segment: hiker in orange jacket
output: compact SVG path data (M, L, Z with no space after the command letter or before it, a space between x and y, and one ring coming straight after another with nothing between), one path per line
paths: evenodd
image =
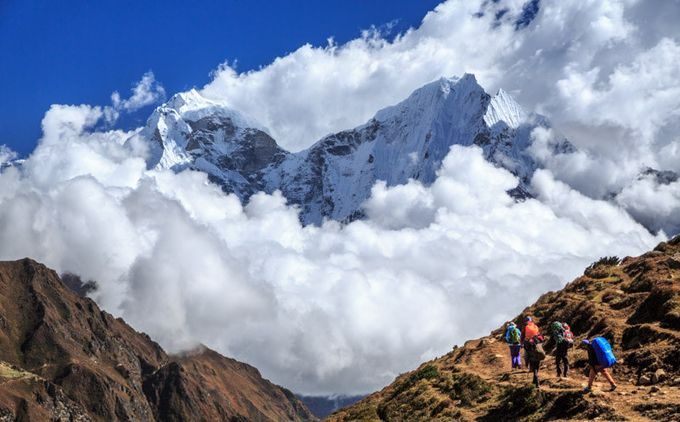
M523 343L532 339L535 335L540 335L540 331L537 325L533 321L532 317L528 316L525 319L525 325L522 331L522 341Z
M532 317L528 316L525 319L525 325L522 330L521 335L521 343L525 349L525 366L529 368L529 359L527 351L527 346L529 341L536 336L540 335L540 331L537 325L533 321Z

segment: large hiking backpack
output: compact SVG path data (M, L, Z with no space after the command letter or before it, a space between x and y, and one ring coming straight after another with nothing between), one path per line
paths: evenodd
M521 334L518 328L514 327L511 327L510 330L508 337L510 343L513 344L520 344L521 342Z
M565 337L564 335L565 331L563 326L562 323L558 322L553 322L550 327L550 333L554 340L557 345L563 341L564 341Z
M541 342L543 341L542 336L538 335L527 341L526 340L524 346L526 351L528 355L529 360L534 361L540 361L544 360L547 356Z
M537 326L533 323L530 323L526 325L524 329L525 339L530 339L535 336L539 334L539 330Z
M599 365L604 368L608 368L614 365L617 361L613 353L610 343L603 337L596 337L590 342L595 352Z
M538 344L535 344L533 352L532 360L538 361L542 361L546 358L546 354L541 343L536 343Z

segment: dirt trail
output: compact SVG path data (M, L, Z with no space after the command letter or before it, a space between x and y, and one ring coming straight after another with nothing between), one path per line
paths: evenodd
M610 385L603 376L599 375L595 382L591 393L583 394L582 391L587 386L588 378L584 373L584 368L571 368L567 378L557 378L554 356L548 355L542 364L539 373L540 391L558 394L569 392L582 394L585 399L600 402L616 409L618 414L631 420L638 421L656 421L660 420L646 417L634 408L641 405L673 406L680 404L680 386L637 386L635 380L613 375L618 388L613 392L609 391ZM533 374L525 368L512 370L508 346L501 341L497 341L492 338L483 339L488 351L493 353L495 365L489 365L489 360L476 355L459 368L474 372L486 381L501 386L515 386L523 384L528 385L532 383ZM583 358L585 352L573 348L569 353L570 361L574 362L578 356ZM673 420L680 420L679 415Z

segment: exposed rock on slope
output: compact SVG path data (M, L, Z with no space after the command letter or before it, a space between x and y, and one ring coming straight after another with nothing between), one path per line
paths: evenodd
M101 311L93 301L68 290L54 271L29 259L14 262L0 262L0 419L19 420L145 420L310 420L315 418L290 392L263 379L255 368L224 357L207 349L186 356L170 357L146 335L136 332L123 321Z
M547 293L516 318L518 323L527 315L533 315L543 330L554 320L569 321L578 341L586 337L601 335L610 339L619 360L613 371L620 388L614 393L598 391L597 385L594 393L585 395L580 392L585 385L586 354L583 350L572 349L569 356L573 366L569 379L558 379L555 375L554 359L551 355L544 362L541 374L544 383L539 391L531 385L531 376L525 371L511 370L507 347L501 339L503 332L500 328L484 338L469 341L446 355L424 364L415 371L401 375L389 386L355 405L335 413L329 419L335 421L368 420L411 421L418 420L557 420L567 419L590 420L680 420L680 284L680 236L639 257L625 259L618 265L616 260L605 260L588 268L583 276L573 281L561 291ZM656 381L652 387L642 385Z

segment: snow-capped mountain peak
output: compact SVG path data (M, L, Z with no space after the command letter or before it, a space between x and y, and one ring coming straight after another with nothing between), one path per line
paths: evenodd
M484 90L477 83L475 76L471 74L466 74L462 77L441 78L417 89L405 100L395 105L384 108L376 113L375 119L379 121L385 121L397 116L403 116L410 113L410 117L416 117L433 118L436 113L451 111L455 111L450 107L446 107L446 103L452 92L460 97L467 96L473 92L484 93Z
M240 112L229 107L225 104L207 98L193 88L188 91L176 94L166 103L159 108L163 109L176 111L185 121L197 121L207 116L218 116L230 119L235 126L246 128L255 128L261 130L266 130L263 126L254 119Z
M168 102L158 107L148 120L142 135L149 139L150 153L147 163L148 168L172 169L176 171L188 168L204 171L210 175L211 179L245 198L250 192L248 188L256 177L252 173L287 155L256 121L225 105L204 97L195 88L185 92L174 95Z
M492 98L478 83L474 75L466 74L459 78L442 78L418 88L404 101L381 110L365 124L353 129L326 136L304 151L290 153L280 148L258 123L223 104L204 97L195 89L174 96L152 114L143 133L150 141L152 153L148 163L149 167L170 168L177 171L188 167L207 172L212 180L245 200L258 191L272 192L279 189L290 203L300 205L300 218L305 223L321 223L324 218L346 220L361 217L363 204L370 195L372 186L380 179L393 186L415 179L427 185L434 181L442 161L453 145L479 145L488 160L513 172L521 182L514 194L519 197L528 195L528 183L537 165L526 150L531 143L530 131L537 126L548 126L547 119L528 113L506 92L501 90Z
M512 128L518 128L522 123L526 122L528 115L520 105L516 102L512 96L502 89L499 89L498 93L492 98L486 113L484 119L488 126L492 127L498 123L503 122Z
M195 110L208 107L215 105L215 103L202 96L197 90L192 88L188 91L175 94L162 107L170 108L175 110L181 114L189 110Z

